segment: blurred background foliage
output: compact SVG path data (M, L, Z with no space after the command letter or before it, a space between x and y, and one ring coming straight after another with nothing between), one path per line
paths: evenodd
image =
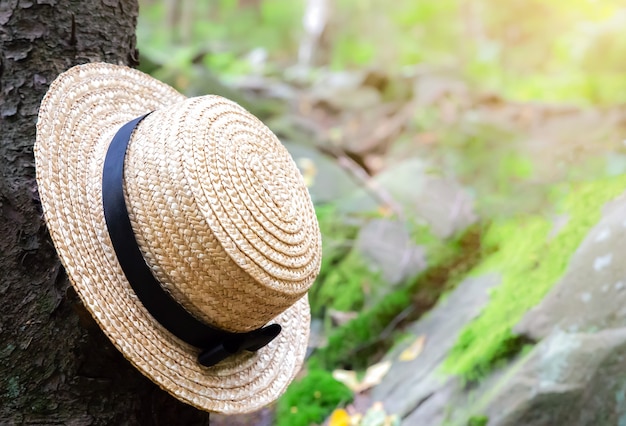
M328 3L320 13L325 23L311 64L336 70L373 67L395 72L413 73L422 65L459 75L477 87L494 91L510 99L576 102L580 104L614 104L626 101L626 82L623 77L626 67L626 40L620 34L626 25L626 13L620 0L424 0L420 1L352 0L336 0ZM253 73L283 74L292 66L306 61L301 41L305 35L303 19L307 5L304 1L269 0L224 0L204 1L182 0L142 0L137 40L144 58L177 74L176 85L185 92L191 83L194 65L201 65L226 78Z
M263 120L289 149L305 178L315 204L323 239L322 271L309 295L313 313L311 353L302 376L276 406L276 424L305 425L322 422L335 406L363 396L333 379L334 370L346 368L362 373L406 337L406 326L426 313L465 278L496 270L505 278L482 315L463 329L444 367L472 382L487 374L494 365L520 353L527 345L511 333L515 322L551 288L566 266L570 255L598 218L600 205L622 191L626 169L626 41L626 5L620 0L141 0L137 36L142 70L192 96L214 93L233 99Z
M381 0L142 0L137 32L141 63L140 68L191 96L214 92L237 101L267 123L282 138L291 139L293 123L278 118L285 107L315 121L313 138L323 139L347 153L371 175L407 155L427 158L433 173L452 174L475 192L479 213L490 216L534 212L550 203L546 184L619 174L626 170L626 149L606 146L615 142L615 123L587 122L578 112L567 108L612 108L626 103L626 38L620 35L626 24L626 9L620 0L429 0L388 2ZM368 132L377 136L370 124L383 119L395 127L377 141L361 141ZM560 140L573 136L566 144L542 145L545 139ZM563 120L553 126L545 123L555 116ZM581 126L590 133L581 135Z

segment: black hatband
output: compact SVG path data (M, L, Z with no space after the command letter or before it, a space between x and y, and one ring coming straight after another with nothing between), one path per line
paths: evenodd
M124 197L123 186L123 177L125 153L134 129L147 114L131 121L122 126L111 141L105 159L102 178L102 191L104 214L108 230L117 258L128 281L141 302L155 319L170 332L180 339L191 345L201 349L197 361L204 366L212 366L229 356L242 350L255 351L266 345L280 333L281 327L278 323L245 333L232 333L213 327L198 320L173 299L169 293L163 289L144 260L133 232Z

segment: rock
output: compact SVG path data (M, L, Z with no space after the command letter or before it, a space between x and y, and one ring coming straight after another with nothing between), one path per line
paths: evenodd
M372 400L382 401L387 412L401 415L404 425L433 425L466 426L471 417L487 417L489 426L564 426L626 425L626 327L606 329L599 332L580 333L555 330L547 336L530 351L472 388L468 388L458 379L445 376L439 368L464 324L476 316L488 300L487 291L499 282L495 275L466 280L425 318L417 322L410 330L414 336L426 336L426 344L422 353L412 361L404 362L398 360L398 356L411 342L400 346L387 356L394 364L381 383L372 390Z
M309 95L309 102L316 104L324 104L336 111L355 110L366 110L381 104L381 94L377 88L365 84L367 76L366 72L347 71L342 72L334 72L321 74L315 84L311 89Z
M359 190L359 187L352 177L333 160L321 153L315 148L284 141L283 143L290 153L307 181L312 200L316 204L320 204L332 202L343 199L353 193Z
M500 278L496 275L486 275L465 279L448 297L443 300L426 316L413 325L409 331L415 338L425 336L425 344L421 353L412 361L399 361L398 357L412 342L400 345L386 357L394 363L381 383L372 390L372 400L382 401L387 412L406 418L404 425L435 425L445 417L448 400L448 394L458 387L457 379L447 377L438 371L440 365L455 342L458 334L465 324L478 315L488 300L488 291L499 283Z
M374 219L365 224L360 230L355 243L355 248L368 263L373 272L380 273L384 281L392 286L399 284L412 277L426 268L425 249L413 242L407 228L402 222L385 219Z
M605 206L601 219L587 235L574 254L562 278L538 306L527 313L514 330L538 341L534 347L494 371L480 382L467 386L458 379L447 377L441 373L440 366L454 343L462 326L474 316L461 310L452 293L448 312L439 306L426 318L414 325L413 334L427 336L427 344L420 356L405 365L397 360L390 373L374 391L373 398L383 400L388 411L401 414L404 425L427 425L466 426L471 418L487 418L489 426L541 426L564 425L573 426L626 425L626 307L626 266L617 260L626 248L626 197L621 197ZM456 316L463 316L465 321L448 329L438 327L440 322L454 323ZM436 327L427 327L429 331L422 329L432 320Z
M597 333L569 333L556 331L541 342L524 358L509 368L510 374L505 375L495 387L496 391L484 389L488 399L483 412L489 419L489 426L515 426L519 425L538 426L567 425L626 425L626 355L626 328L604 330Z
M539 340L551 334L554 330L587 331L625 326L626 322L626 263L620 260L626 252L626 197L621 197L605 207L602 218L588 234L574 254L563 277L552 289L539 305L529 311L518 325L514 328L515 333L528 336L534 340Z
M405 216L418 219L428 224L433 233L441 238L445 238L467 227L476 221L473 199L459 184L452 179L430 173L427 164L418 159L409 159L377 175L373 179L374 186L379 187L386 191L403 210ZM379 206L380 202L373 197L371 193L362 189L338 204L343 211L375 211Z

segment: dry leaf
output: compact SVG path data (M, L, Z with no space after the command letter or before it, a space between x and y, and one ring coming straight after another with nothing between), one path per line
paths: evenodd
M334 410L331 415L329 421L328 426L350 426L351 422L351 417L346 410L340 408Z
M371 366L367 369L364 377L358 388L357 392L362 392L373 387L381 382L384 377L390 369L392 365L391 361L385 361L378 363Z
M390 369L392 364L390 361L384 361L370 366L366 371L362 381L358 380L356 371L346 370L334 370L332 374L334 379L342 383L352 390L355 393L360 393L365 391L380 383L382 379Z
M357 388L358 389L360 385L357 375L355 371L346 370L342 370L338 369L333 371L332 375L334 379L342 383L354 392L358 392Z
M424 348L425 344L426 337L422 335L418 337L415 341L400 354L399 359L401 361L409 361L413 360L419 356L422 352Z

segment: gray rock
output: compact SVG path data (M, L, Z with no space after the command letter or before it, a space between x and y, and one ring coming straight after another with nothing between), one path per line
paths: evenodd
M310 90L310 101L314 103L324 103L338 111L355 110L367 110L381 104L381 95L377 89L373 87L365 85L364 82L367 76L366 72L349 72L334 72L321 75L315 85Z
M626 265L618 260L626 248L626 199L622 197L605 206L601 220L588 234L572 257L563 277L538 306L527 313L514 331L540 341L532 350L491 375L471 391L458 387L444 390L449 413L445 418L446 425L465 426L472 415L486 415L489 419L488 426L548 426L557 425L580 426L613 425L626 426L626 290ZM418 424L410 422L408 416L406 424Z
M442 238L446 238L472 224L477 218L474 212L474 205L472 197L458 183L451 179L430 173L427 164L418 159L409 159L384 171L373 178L373 186L378 186L388 193L403 210L405 217L415 218L428 225L434 234ZM361 189L352 196L345 199L338 205L342 210L350 212L355 211L372 211L378 209L379 201L368 191Z
M383 402L386 411L410 419L405 424L435 425L445 417L448 400L447 395L459 386L456 379L445 377L437 370L456 340L458 334L467 322L476 317L488 301L488 291L499 283L500 279L496 274L465 279L447 298L443 300L425 317L414 324L409 331L415 338L425 336L425 345L421 353L412 361L399 361L398 357L412 342L400 345L387 356L394 363L383 381L372 390L372 399Z
M398 221L383 219L374 219L365 224L360 230L355 243L355 248L368 263L373 272L380 273L384 281L392 286L399 284L412 277L426 268L425 249L413 242L406 226Z
M315 148L288 142L283 142L304 176L310 180L309 192L314 203L326 203L341 200L359 190L359 187L352 177L333 160L321 153Z
M606 206L600 221L588 234L574 254L563 277L552 289L539 305L529 311L515 328L514 332L528 336L535 340L539 340L551 334L554 330L587 331L626 326L626 263L621 260L626 252L626 198L622 197Z
M509 368L510 373L503 376L494 391L485 388L486 402L483 408L478 410L489 417L489 426L515 426L519 425L538 426L567 425L626 425L626 406L625 402L626 388L626 328L605 330L598 333L568 333L556 331L541 342L525 357Z

